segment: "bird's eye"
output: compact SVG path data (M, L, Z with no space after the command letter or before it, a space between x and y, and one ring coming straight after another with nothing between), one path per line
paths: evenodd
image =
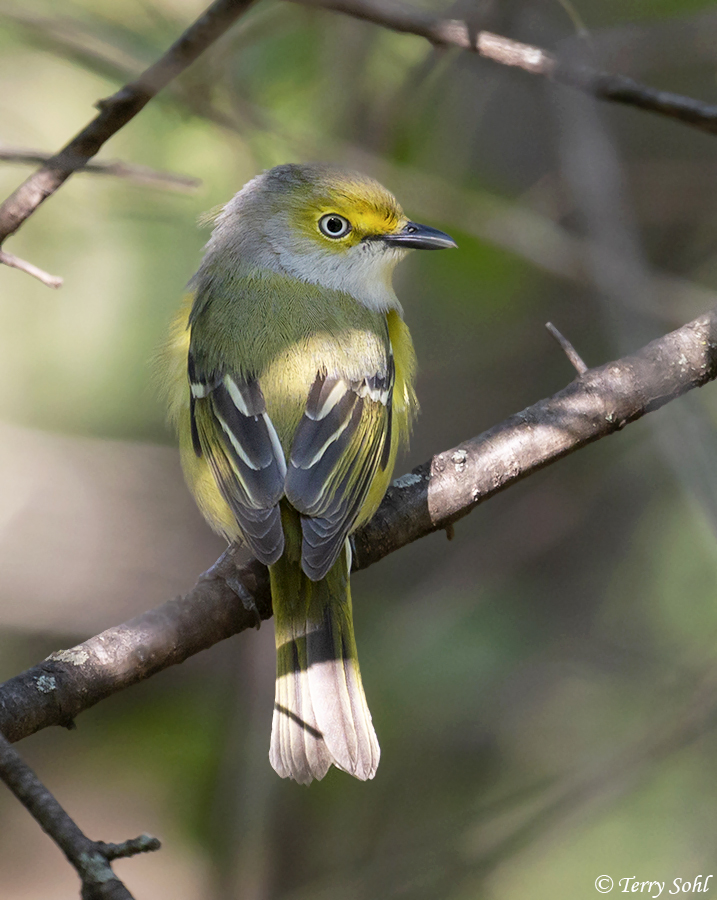
M323 216L319 221L318 225L321 232L326 236L333 239L343 238L351 229L350 223L343 217L337 214L332 213Z

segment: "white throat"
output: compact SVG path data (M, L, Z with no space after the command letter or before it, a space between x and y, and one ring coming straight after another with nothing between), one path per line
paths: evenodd
M283 271L303 281L348 294L371 310L385 312L392 308L403 312L392 286L392 274L396 264L407 251L389 247L379 241L361 243L343 253L302 248L303 252L297 252L292 248L274 246L276 261Z

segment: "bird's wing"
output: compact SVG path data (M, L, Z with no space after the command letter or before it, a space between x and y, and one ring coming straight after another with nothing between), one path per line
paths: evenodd
M394 378L393 358L389 357L387 371L366 377L360 381L349 381L339 376L318 375L310 391L304 413L295 432L289 457L285 491L287 499L301 514L303 538L302 547L302 568L310 579L317 581L324 577L335 561L365 501L373 479L380 467L385 469L389 462L391 441L392 397Z
M243 379L229 372L203 371L189 351L188 368L191 391L190 409L192 442L196 455L205 457L222 495L235 516L247 543L258 559L267 565L276 562L284 550L284 537L278 503L284 492L284 482L287 470L284 454L276 431L267 413L264 398L258 381Z

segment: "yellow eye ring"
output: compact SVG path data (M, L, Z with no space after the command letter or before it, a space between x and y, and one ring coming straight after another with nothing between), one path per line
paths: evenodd
M323 235L331 239L339 239L345 237L351 230L351 225L347 219L335 213L331 213L321 217L318 223L319 229Z

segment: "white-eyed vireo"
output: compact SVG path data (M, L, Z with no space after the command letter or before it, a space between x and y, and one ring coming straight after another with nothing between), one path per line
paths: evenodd
M398 448L407 438L417 407L413 386L415 359L411 338L391 282L394 265L412 248L436 249L456 246L450 237L435 229L409 221L393 196L372 178L323 165L281 165L251 180L221 211L167 348L164 367L170 386L170 413L178 428L183 471L200 508L210 525L230 541L241 540L269 567L277 648L277 679L270 752L271 764L280 775L303 783L322 778L332 764L362 780L374 777L380 752L362 686L353 629L349 580L351 553L348 536L374 514L389 484Z

